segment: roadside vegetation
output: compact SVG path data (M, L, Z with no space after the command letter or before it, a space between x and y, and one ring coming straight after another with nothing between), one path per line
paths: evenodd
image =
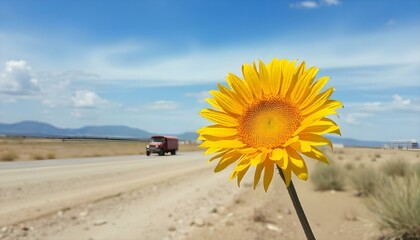
M13 161L17 159L18 158L18 154L15 152L11 150L6 150L6 151L1 153L0 156L0 160L3 161Z
M66 158L85 157L115 156L122 155L145 155L146 141L112 140L96 140L74 139L53 139L31 138L10 138L2 137L0 140L0 161L31 160L58 159ZM197 144L179 144L179 152L188 151L200 151Z
M317 164L314 169L310 177L315 189L320 191L331 190L347 190L355 193L353 196L362 197L363 202L371 213L371 219L376 225L383 235L380 239L389 240L413 240L420 239L420 163L412 163L402 158L394 157L386 161L382 161L382 155L378 153L374 154L375 161L371 161L372 155L364 157L365 161L356 167L355 164L364 158L358 155L350 161L343 163L340 161L333 161L330 166L323 164Z

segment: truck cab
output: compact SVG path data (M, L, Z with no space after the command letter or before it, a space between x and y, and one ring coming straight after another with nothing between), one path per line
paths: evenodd
M149 143L146 147L146 155L148 156L152 153L157 153L161 156L162 156L166 153L170 151L171 155L175 155L178 150L178 140L176 137L170 136L152 136L150 139Z

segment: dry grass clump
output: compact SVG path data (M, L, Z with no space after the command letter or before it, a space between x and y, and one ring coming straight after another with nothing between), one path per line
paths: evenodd
M49 153L45 156L48 156L45 158L50 159L55 159L56 157L55 153L49 152L51 153Z
M254 208L253 217L253 221L256 222L263 222L263 223L267 221L267 217L261 209Z
M338 165L332 165L318 164L312 174L311 178L310 178L314 185L315 185L315 189L320 191L331 190L341 191L344 190L345 183L345 179L344 172L340 166Z
M3 161L13 161L17 159L18 158L18 154L16 152L9 150L5 152L3 152L0 156L0 160Z
M414 165L412 169L414 170L412 171L420 177L420 163L418 163Z
M31 153L31 158L34 160L41 160L45 159L43 155L39 153L33 153L32 155Z
M350 171L354 169L355 168L353 164L350 162L349 162L345 164L344 167L346 170Z
M384 231L385 233L384 239L390 239L409 240L420 239L420 177L416 174L412 173L404 177L389 177L383 178L380 184L376 185L375 192L368 197L366 202L369 210L373 213L376 222L380 229Z
M366 168L361 168L356 171L354 171L350 177L350 181L353 186L357 192L357 195L365 197L374 193L377 185L381 178L380 174L376 172L376 170L371 167L364 167Z
M394 176L399 176L403 177L407 175L410 171L410 165L408 162L403 159L397 159L399 160L394 160L388 161L381 166L381 169L383 173L389 176L396 177Z

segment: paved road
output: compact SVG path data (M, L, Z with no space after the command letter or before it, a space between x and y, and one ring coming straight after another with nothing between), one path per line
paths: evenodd
M68 165L83 164L100 163L117 161L132 160L142 160L140 161L156 159L162 156L154 155L148 156L142 155L129 155L127 156L115 156L99 157L81 158L61 159L45 160L39 161L29 160L25 161L5 162L0 162L0 170L13 169L32 168L36 168L52 166L59 166ZM169 156L164 156L167 157Z
M0 226L14 224L46 215L59 210L81 204L115 196L125 192L132 191L142 186L155 182L201 170L209 167L206 163L202 152L190 152L179 154L175 156L121 156L54 160L9 162L0 162Z

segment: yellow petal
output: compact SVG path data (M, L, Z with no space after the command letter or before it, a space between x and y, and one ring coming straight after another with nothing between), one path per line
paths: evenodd
M320 126L338 126L334 121L328 118L323 117L323 118L320 119L309 124L303 125L302 125L295 131L294 135L296 135L303 131L304 130L309 127Z
M223 149L222 148L218 148L210 147L212 148L208 148L205 152L206 156L208 154L212 154L218 152L219 152Z
M321 107L323 107L323 105L329 98L330 97L334 90L333 88L329 88L324 92L316 97L311 103L309 106L300 106L301 111L301 115L304 116L308 115L312 113Z
M223 156L214 170L214 172L219 172L221 171L239 159L242 155L237 153L238 152L230 152L224 155Z
M295 166L299 168L303 168L305 164L303 159L300 155L299 153L298 153L293 149L289 147L287 148L286 149L287 153L288 153L290 164L291 165Z
M271 85L271 94L274 96L278 95L278 94L280 90L281 78L280 80L281 69L279 65L279 60L276 58L274 58L271 63L269 63L266 67L269 74L270 81Z
M308 174L306 164L301 155L292 149L289 149L288 147L287 151L289 155L290 165L291 170L295 173L296 176L303 180L307 180Z
M247 167L238 173L237 178L237 183L239 187L240 185L240 184L244 176L248 170L250 165L247 166Z
M245 146L246 145L239 140L233 139L235 140L229 140L211 141L207 140L200 144L199 147L206 148L212 148L210 147L219 148L240 148Z
M289 168L285 168L287 169L282 169L284 177L284 180L287 187L290 185L291 179L291 169Z
M332 149L332 145L331 141L324 137L316 134L310 133L301 133L299 136L300 141L305 142L306 142L311 145L315 146L324 145L329 145Z
M220 158L228 152L231 150L226 150L222 152L221 152L218 154L209 159L208 162L209 163L216 159Z
M279 148L275 148L277 149L274 149L271 153L269 158L274 161L277 161L282 159L286 153L284 149Z
M223 110L230 113L240 115L242 114L243 107L234 100L227 95L224 94L218 91L213 90L209 92L213 95L214 98L217 102L220 107L222 107Z
M264 163L261 163L257 165L256 168L254 178L254 189L255 189L259 181L261 174L262 171L265 165Z
M312 150L309 152L304 152L303 154L309 157L320 161L325 163L329 164L329 162L327 158L325 156L320 150L315 147L312 147Z
M236 128L230 128L224 127L220 125L213 125L205 127L204 127L198 130L197 133L199 133L201 135L209 135L221 137L226 137L235 136L239 133L238 132Z
M211 121L227 127L236 127L238 123L236 122L238 121L225 113L211 109L203 109L200 113L200 115L207 119Z
M305 95L305 99L300 105L303 107L305 107L312 103L314 99L322 89L329 80L329 77L325 76L323 77L322 77L310 87L310 92L306 97Z
M212 98L206 98L205 101L207 102L212 106L218 110L223 111L222 107L218 104L216 100Z
M242 98L244 102L249 103L252 99L252 94L248 86L247 86L246 82L243 81L235 75L230 73L226 79L230 87L236 92L238 96Z
M250 65L246 64L244 64L242 68L243 75L247 84L248 85L250 89L252 94L253 94L254 98L258 99L261 98L262 94L261 84L257 73Z
M308 116L301 122L301 126L307 126L311 125L317 121L325 117L326 116L333 114L336 114L335 108L324 108L326 109L321 109L313 114Z
M294 67L296 62L295 60L291 62L289 62L286 60L281 60L280 66L281 64L283 67L281 72L282 80L280 92L281 97L282 96L287 96L287 93L293 80L293 76L295 67ZM283 65L282 63L283 61Z
M298 141L299 140L299 136L295 136L291 138L283 144L283 147L286 147L291 144Z
M257 150L256 148L243 148L241 149L237 149L237 151L243 154L252 154L258 151Z
M301 79L306 67L304 60L301 64L299 64L298 68L296 68L294 73L293 74L292 79L291 79L289 88L287 92L287 96L290 96L293 100L293 96L292 94L296 87L297 88L301 83ZM301 90L300 88L299 91Z
M243 158L239 160L234 170L235 171L239 172L248 167L251 165L250 161L250 157L248 156L247 156L243 157Z
M272 161L266 160L268 161L265 161L264 179L264 187L266 193L267 191L272 179L274 171L274 163Z
M243 107L241 106L244 106L248 104L248 101L245 100L241 97L235 92L232 90L230 90L226 87L219 83L218 82L218 87L220 92L225 95L232 99L239 104L242 109Z
M314 126L308 127L301 132L303 133L313 133L321 135L321 134L330 133L336 133L340 135L341 135L340 131L340 127L336 126L326 125L318 125Z
M305 163L306 162L302 162L304 163L304 166L301 168L297 167L294 165L291 166L291 169L296 176L302 180L306 181L308 178L308 172L307 167Z
M310 87L314 80L319 69L315 67L311 67L306 71L299 82L300 82L299 86L296 86L293 93L291 95L294 102L301 104L302 102L308 95L310 91Z
M257 166L259 164L263 163L265 160L267 156L267 152L261 152L256 155L256 156L251 159L251 163L253 166Z
M262 87L263 93L265 95L269 95L271 92L271 88L272 82L271 84L270 78L264 63L260 59L259 64L259 76Z
M272 161L274 161L279 167L283 169L287 168L288 162L287 160L288 158L287 152L283 149L281 148L277 148L272 151L269 157Z

